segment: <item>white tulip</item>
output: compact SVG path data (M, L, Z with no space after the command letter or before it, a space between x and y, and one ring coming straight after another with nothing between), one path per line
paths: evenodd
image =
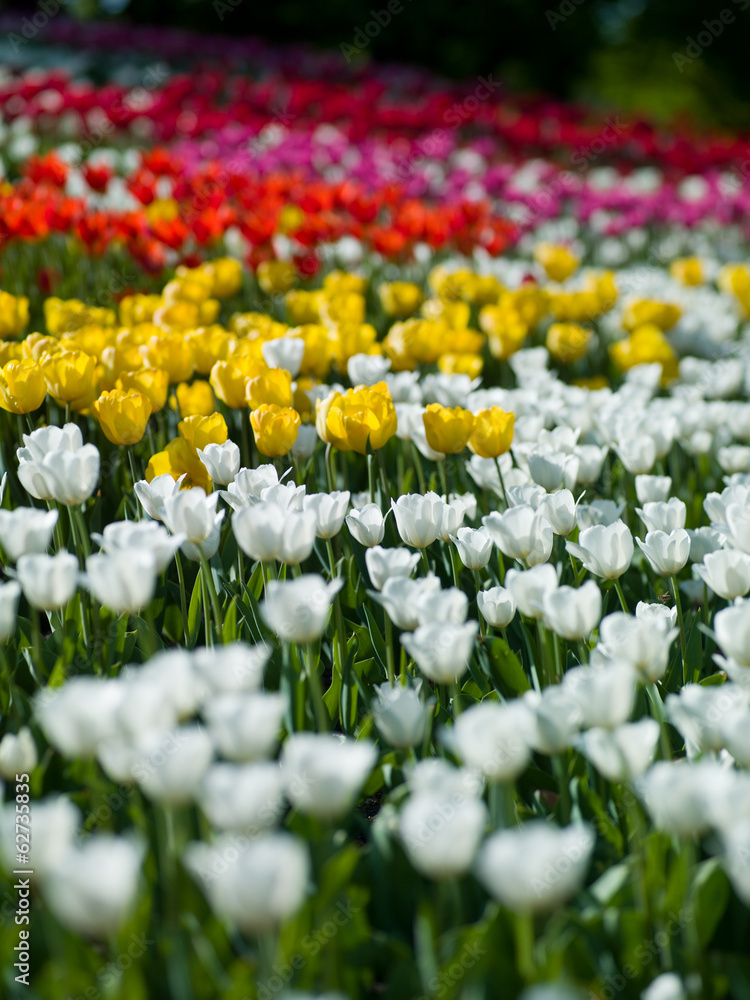
M195 649L192 655L192 668L197 679L205 688L209 696L246 691L254 691L262 686L264 669L272 652L270 645L264 642L249 645L238 641L212 647L202 647Z
M458 529L456 536L452 537L462 563L467 568L476 572L486 567L492 554L493 542L486 528L473 529L468 527L463 527Z
M294 482L288 482L267 486L261 490L260 498L263 502L276 504L283 511L295 511L302 512L306 490L306 485L297 486Z
M68 552L60 552L53 556L42 554L23 555L17 562L17 575L25 596L32 606L47 611L53 611L65 606L75 593L79 576L79 566L77 558Z
M304 511L312 513L315 519L317 538L330 539L339 533L341 529L348 510L350 495L349 491L337 491L330 493L319 493L304 496Z
M724 537L720 531L715 528L703 526L693 530L688 529L688 534L690 538L690 561L694 563L699 563L703 562L706 556L722 548Z
M672 497L667 502L657 501L645 503L642 508L635 509L648 531L658 530L667 533L679 528L684 528L686 516L686 506L684 502L676 497Z
M30 806L30 827L32 834L29 855L29 866L40 880L63 865L78 835L81 817L79 809L65 795L53 795L40 800L33 801ZM17 853L16 828L17 816L14 803L9 801L0 806L0 858L7 872L17 868Z
M326 628L333 599L345 582L341 577L327 583L319 574L304 574L291 580L283 581L268 581L265 600L260 605L261 614L268 627L282 639L289 642L310 643L320 637Z
M641 994L640 1000L687 1000L688 994L682 981L677 974L669 972L658 975Z
M238 508L232 513L231 525L238 545L252 560L266 562L279 560L297 564L310 556L315 542L315 518L312 513L284 512L276 505L260 501L252 506Z
M665 833L688 837L700 836L708 830L711 824L711 813L710 806L712 793L724 769L716 762L704 760L696 762L682 761L674 762L658 761L641 777L636 781L636 787L656 828Z
M314 424L301 424L298 429L297 437L294 442L290 450L292 456L302 461L306 461L313 455L319 440L316 428Z
M113 556L120 552L138 550L152 554L155 560L156 572L159 574L165 571L172 560L176 551L185 541L185 535L170 535L164 527L149 520L150 521L117 521L106 525L102 534L92 533L91 537L103 550L108 555Z
M722 714L719 724L721 732L722 744L736 761L744 768L750 767L750 711L746 703L734 707Z
M155 592L157 571L156 559L153 553L142 549L122 550L107 554L95 554L86 559L86 572L82 582L98 603L118 614L134 615L151 602Z
M584 665L567 670L563 682L563 689L570 695L575 698L581 708L583 725L610 729L621 725L629 718L634 705L636 690L636 677L633 669L628 663L615 663L605 666L592 666Z
M220 830L233 830L254 833L274 826L283 813L284 792L281 770L277 763L266 763L236 764L222 763L213 765L206 773L197 797L198 802L213 828Z
M599 630L600 642L597 649L613 660L627 663L633 667L645 683L651 683L663 677L668 665L671 645L678 633L676 628L667 629L655 616L637 618L621 612L613 612L601 621Z
M29 435L24 435L25 446L17 450L19 463L18 476L21 483L30 495L43 500L53 499L65 505L80 505L90 497L94 490L99 477L100 459L98 450L94 444L84 444L80 430L75 424L67 424L62 428L41 428Z
M557 828L542 820L534 820L518 828L499 831L489 837L480 850L476 866L477 877L493 898L514 911L535 913L553 910L575 895L582 886L595 842L595 836L589 827L582 823L575 823L563 829Z
M372 702L370 708L376 728L383 739L392 746L399 748L407 748L420 745L424 739L430 707L420 699L421 682L414 687L397 684L393 687L387 682L375 688L376 697Z
M102 833L93 835L80 846L71 847L56 866L42 880L42 893L47 904L59 921L78 934L106 940L116 933L134 910L138 887L138 881L144 850L142 845L128 838Z
M670 476L643 475L637 475L635 478L635 486L638 502L644 505L653 502L664 502L669 498L672 487L672 480Z
M714 618L714 628L719 646L726 655L730 657L743 667L750 667L750 601L744 599L733 606L717 612Z
M576 525L576 504L572 493L566 489L562 489L543 498L537 508L538 512L548 520L555 535L565 536L571 533Z
M647 532L645 541L636 539L639 546L646 556L653 570L658 574L667 576L676 574L684 567L688 560L690 549L690 538L686 530L678 527L669 533L657 530Z
M217 492L207 496L202 487L194 487L187 490L183 490L165 499L163 520L172 534L184 535L188 543L194 546L198 546L209 538L214 528L216 517L223 517L224 511L219 515L214 514L218 497Z
M551 553L553 541L552 527L545 517L530 506L511 507L501 514L494 510L482 520L492 539L503 554L511 558L526 561L530 566L546 562Z
M696 566L695 571L711 590L724 599L731 600L744 596L750 591L750 555L730 549L725 549L706 554L702 564Z
M579 462L577 477L577 484L584 485L595 483L600 478L604 462L609 451L608 447L601 447L594 445L577 445L572 452Z
M731 683L709 687L698 684L686 684L678 694L668 694L665 704L670 721L684 738L689 756L695 756L698 751L719 751L724 745L723 718L734 709L748 705L745 694L740 686Z
M410 631L420 626L420 601L423 597L427 602L440 594L440 581L436 576L430 574L415 580L401 577L392 577L386 580L380 593L370 592L373 599L383 607L386 613L396 627L403 630Z
M473 648L477 627L477 622L469 622L462 624L444 624L434 623L420 626L412 633L404 633L399 637L408 653L427 677L437 683L449 683L457 680L466 672Z
M417 614L419 626L433 623L455 623L460 624L466 621L468 610L468 597L463 591L456 587L450 587L431 593L422 591L417 598Z
M368 548L379 545L383 539L385 531L385 520L379 506L375 503L369 503L360 508L352 510L346 518L347 527L356 541Z
M8 561L14 563L23 555L45 553L49 546L58 518L58 510L44 511L36 508L20 507L13 510L0 510L0 543Z
M169 732L149 732L137 744L138 761L132 768L132 775L148 798L171 806L184 805L194 799L213 756L213 746L207 733L197 725L180 726Z
M512 594L507 588L497 586L477 593L478 610L488 624L496 628L505 628L515 615L516 605Z
M456 535L458 531L462 526L466 513L466 508L462 500L458 498L454 498L448 502L441 497L443 501L442 516L440 529L438 537L441 541L449 542L452 536Z
M0 642L6 642L15 632L17 607L21 592L21 586L17 581L12 580L5 583L0 583Z
M472 706L460 714L454 724L449 743L466 766L482 773L489 782L506 783L514 781L525 769L531 757L532 718L525 702L519 699L502 704L487 700Z
M576 482L579 470L579 461L577 457L563 452L545 452L530 452L527 459L530 474L535 483L543 487L549 494L561 489L572 489Z
M240 449L232 440L228 440L222 444L212 443L207 444L205 449L197 449L200 460L207 470L212 481L221 485L227 485L233 481L240 467Z
M653 438L647 435L641 435L620 440L617 444L617 452L622 463L631 474L649 474L656 460L656 447Z
M642 775L652 763L660 733L659 723L650 718L644 718L636 722L624 724L611 729L596 727L588 729L575 742L576 747L607 780L614 782L627 782Z
M150 483L144 480L139 481L134 484L134 491L143 509L151 518L162 521L164 517L164 504L166 499L180 492L182 483L185 477L184 475L175 480L171 474L167 473L153 478Z
M583 723L583 715L579 702L560 683L544 688L541 693L531 690L526 692L523 697L523 703L529 711L531 725L528 741L532 748L547 755L562 753L569 745L575 733L577 733Z
M635 611L635 615L636 619L649 621L661 627L664 632L668 632L677 626L677 610L676 605L670 608L663 604L657 603L652 603L638 602Z
M577 544L566 540L566 548L569 553L579 559L587 570L596 576L607 579L618 579L629 568L634 551L633 538L627 526L619 519L608 525L597 525L581 530Z
M34 701L35 715L46 737L59 753L70 759L92 756L101 740L110 735L115 728L116 714L121 704L123 691L120 685L90 677L74 677L58 688L46 688L37 694Z
M576 506L576 522L581 531L596 525L608 526L619 520L626 506L624 502L619 504L612 500L596 500L588 504Z
M406 494L391 502L399 534L404 543L416 548L425 548L438 538L442 526L444 502L435 492L429 492L424 495L418 494Z
M202 886L215 913L250 934L264 933L278 926L299 910L305 899L310 873L309 855L305 844L285 832L254 839L235 834L227 834L217 839L210 845L198 842L188 845L183 858L185 865Z
M381 590L388 579L394 577L410 577L420 559L419 553L413 553L404 548L383 548L379 544L369 548L365 554L365 560L370 579L373 585L377 590Z
M548 563L543 563L525 571L508 570L505 575L505 583L512 596L516 606L521 613L531 618L541 618L543 614L543 607L545 595L555 590L558 584L556 568Z
M725 524L715 526L732 547L750 554L750 518L747 507L748 506L732 502L726 506L724 516Z
M415 869L428 878L439 879L460 877L470 870L487 824L488 816L484 803L477 798L458 795L453 798L445 792L416 793L406 802L399 816L399 835L410 863Z
M24 726L19 730L18 734L6 733L0 742L0 776L11 782L15 781L16 775L25 773L30 775L38 763L38 756L34 739L28 727Z
M305 350L305 341L300 337L284 336L271 340L264 341L261 346L263 359L269 368L279 368L287 370L293 379L298 376Z
M382 381L391 369L391 361L381 355L373 355L361 353L352 356L347 363L347 373L353 386L372 386Z
M220 491L221 497L235 510L252 505L259 500L264 489L275 485L279 482L278 474L274 465L267 463L255 469L242 468L237 473L226 491Z
M572 641L582 639L589 636L600 620L602 603L601 592L597 583L590 579L579 588L563 586L545 594L543 600L543 614L546 626L558 635Z
M229 693L218 696L209 701L203 711L213 743L222 756L228 760L242 762L266 758L272 755L278 742L282 719L287 706L286 696L275 693L252 692L243 694Z
M356 799L377 761L377 749L371 741L363 739L357 741L332 734L319 734L299 732L289 735L282 748L281 761L286 793L294 807L303 814L330 821L339 820L354 806Z
M17 449L17 456L20 462L42 461L48 453L63 450L74 452L83 447L83 435L77 424L70 422L60 427L53 425L45 426L37 429L30 434L23 434L24 447Z

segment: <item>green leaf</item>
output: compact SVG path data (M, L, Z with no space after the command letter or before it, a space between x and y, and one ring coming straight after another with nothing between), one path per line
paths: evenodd
M710 943L717 926L725 911L731 895L730 883L718 859L712 858L698 865L690 887L690 891L694 907L695 919L700 943L704 947Z
M237 597L232 599L229 607L225 613L222 634L224 643L234 642L237 637Z
M367 622L368 630L374 651L382 667L386 670L386 658L385 643L373 614L367 606L363 604L363 608Z
M499 673L501 678L512 691L519 694L529 690L531 686L518 657L511 650L508 645L503 639L498 637L487 640L487 645L489 657L492 664Z
M202 601L202 591L200 574L198 574L194 586L190 601L188 613L188 632L190 649L194 648L201 625Z

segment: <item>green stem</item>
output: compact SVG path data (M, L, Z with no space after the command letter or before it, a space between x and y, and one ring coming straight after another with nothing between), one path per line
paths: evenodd
M183 568L178 550L175 554L180 594L180 603L183 628L183 638L186 649L189 643L188 622L188 610L187 606L185 582Z
M507 509L508 505L507 495L500 463L499 458L495 457L494 460L498 475L502 493L503 500Z
M622 609L624 613L629 614L629 610L622 589L619 579L614 579L614 587L617 593Z
M395 687L395 667L393 650L392 629L392 624L389 616L386 611L384 615L385 629L385 635L384 635L386 650L386 657L388 678L391 687Z
M676 578L673 574L670 578L677 611L681 654L682 658L683 672L683 684L688 684L688 668L687 645L682 605L679 590L679 586Z
M222 625L221 612L212 572L207 559L201 552L200 561L202 575L210 601L214 618L214 622L218 638L222 635Z
M306 648L306 662L307 674L311 692L313 705L316 721L317 730L322 733L327 732L329 727L329 719L324 701L318 672L319 658L317 663L315 662L312 644L308 644Z

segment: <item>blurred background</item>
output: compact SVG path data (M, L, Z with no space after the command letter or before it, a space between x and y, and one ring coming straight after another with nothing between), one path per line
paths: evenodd
M736 129L750 127L750 74L746 70L750 20L750 0L518 0L324 0L158 0L61 0L71 18L117 20L132 24L161 24L219 34L253 34L272 41L303 42L343 52L353 60L375 59L420 64L448 77L464 78L492 73L509 89L616 107L657 120ZM16 2L4 7L33 13L40 2Z

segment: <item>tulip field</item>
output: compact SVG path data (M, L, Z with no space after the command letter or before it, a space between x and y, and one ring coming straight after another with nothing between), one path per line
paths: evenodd
M36 62L38 39L16 43L20 61L0 77L0 997L42 1000L614 1000L750 998L750 183L750 137L675 130L550 100L513 97L488 78L451 84L420 70L247 40L69 22L60 16L44 30L59 65Z

